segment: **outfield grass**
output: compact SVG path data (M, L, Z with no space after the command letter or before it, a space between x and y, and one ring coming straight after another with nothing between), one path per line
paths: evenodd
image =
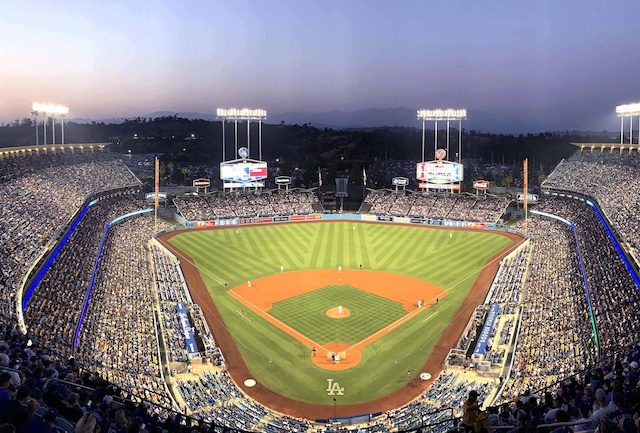
M487 260L513 242L500 234L488 232L452 231L425 227L345 222L321 222L239 227L229 229L192 231L177 235L171 239L170 243L193 258L214 301L255 379L274 391L293 399L318 404L333 405L333 397L326 394L327 379L333 379L345 388L345 395L340 397L339 405L371 401L406 385L406 370L419 372L442 333L452 320ZM242 305L228 294L223 286L226 281L231 287L278 272L283 265L286 271L317 269L357 269L361 263L367 270L382 271L410 276L427 281L450 292L436 307L426 308L406 323L363 349L361 362L349 370L329 371L316 367L311 361L307 347L251 311L241 316Z
M334 342L353 344L357 343L407 314L402 304L347 285L326 287L275 303L269 313L271 315L317 343L324 344ZM327 309L336 308L338 304L350 311L350 316L338 320L328 317L326 313Z

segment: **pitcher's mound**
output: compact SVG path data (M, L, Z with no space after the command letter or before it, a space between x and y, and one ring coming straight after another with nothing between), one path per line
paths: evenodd
M338 319L345 318L349 316L350 315L350 311L344 307L341 309L341 313L339 313L338 307L336 307L330 309L326 311L326 315L331 318Z

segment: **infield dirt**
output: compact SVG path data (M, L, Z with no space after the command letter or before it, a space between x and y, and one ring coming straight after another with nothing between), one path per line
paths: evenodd
M359 350L380 338L411 318L422 309L434 305L437 298L442 299L448 295L446 291L425 281L406 276L382 272L362 270L348 270L321 270L278 273L252 281L251 286L243 284L230 290L229 294L268 321L309 347L311 353L312 348L316 347L316 356L312 356L312 360L318 367L330 370L346 370L356 365L363 358ZM402 304L407 314L398 320L353 345L336 342L321 345L311 340L275 318L268 313L273 303L290 298L336 283L349 285ZM339 362L333 362L331 355L335 353L344 353ZM338 318L337 306L334 312Z

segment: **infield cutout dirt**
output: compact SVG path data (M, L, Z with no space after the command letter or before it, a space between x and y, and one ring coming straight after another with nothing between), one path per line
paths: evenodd
M243 284L231 289L228 293L247 307L304 344L309 347L311 360L317 367L329 370L345 370L358 364L362 358L361 349L377 340L409 320L421 311L434 305L448 293L436 285L413 277L377 271L339 269L341 270L315 270L278 273ZM322 345L310 339L269 314L273 303L294 297L333 284L346 284L364 291L401 303L407 314L389 325L353 345L337 342ZM338 314L338 306L325 312L330 317L338 319L349 315L350 311L343 307L342 314ZM331 354L338 354L340 359L335 362Z

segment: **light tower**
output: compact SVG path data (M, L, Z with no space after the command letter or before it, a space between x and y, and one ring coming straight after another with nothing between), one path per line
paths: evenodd
M222 161L226 161L226 155L225 151L226 145L224 126L227 120L232 120L234 123L235 150L234 155L237 155L238 151L237 121L247 121L247 148L249 151L249 158L251 153L250 140L250 121L258 121L259 125L259 154L258 159L262 161L262 123L267 117L267 111L264 109L254 109L244 108L240 109L232 108L227 109L221 108L217 108L217 118L222 121Z
M624 136L624 118L629 116L630 120L630 144L633 144L633 116L639 116L639 131L638 142L640 145L640 103L632 103L630 104L620 105L616 107L617 116L621 118L620 145L624 144L623 138Z
M417 111L417 119L422 121L422 161L425 161L425 121L435 121L434 136L434 155L437 150L438 142L438 120L447 120L447 146L446 150L447 158L449 155L449 138L450 120L458 120L459 124L459 141L458 139L459 149L457 161L458 162L462 161L461 148L461 140L462 136L461 129L461 121L467 119L467 113L466 109L423 109Z
M61 118L61 125L62 129L61 136L62 145L64 145L64 118L69 112L69 108L65 106L35 102L33 102L31 114L35 115L36 121L35 120L36 132L36 145L38 145L38 129L37 125L39 116L44 116L44 137L43 144L46 145L46 124L49 118L53 119L52 120L53 135L52 142L55 146L55 118Z

